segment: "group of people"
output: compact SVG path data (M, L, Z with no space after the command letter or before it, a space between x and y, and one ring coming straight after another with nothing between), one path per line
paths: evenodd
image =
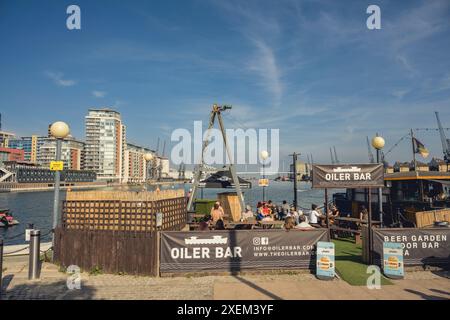
M298 228L317 228L325 226L326 215L322 213L316 204L312 204L311 209L306 215L301 209L297 210L289 205L285 199L279 207L270 200L266 202L258 202L256 209L256 213L251 212L251 207L247 206L246 210L242 215L242 220L247 221L250 219L254 219L264 221L274 221L276 220L285 221L285 229ZM334 205L331 204L329 214L328 212L329 223L333 224L336 217L340 215L338 208Z
M255 213L252 211L251 206L247 205L241 219L242 222L263 221L284 221L284 229L289 230L294 228L301 229L310 229L324 227L326 226L326 216L316 204L312 204L308 213L304 213L302 209L297 210L289 205L285 199L278 207L272 200L265 202L258 202ZM225 230L224 218L225 214L221 203L217 200L211 209L210 214L205 216L199 223L199 229L203 231L211 229L218 230ZM329 223L334 224L334 219L340 215L338 208L334 205L331 205L328 215Z

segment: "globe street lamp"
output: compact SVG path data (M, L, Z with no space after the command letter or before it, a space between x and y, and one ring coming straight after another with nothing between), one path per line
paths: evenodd
M372 145L376 150L377 163L381 163L381 159L380 154L381 150L384 146L385 145L385 141L382 137L377 134L372 140ZM383 227L383 217L382 196L382 189L381 186L378 190L379 213L379 216L381 227Z
M266 186L265 181L265 161L269 156L269 155L268 151L264 150L262 152L261 150L260 156L262 160L263 168L263 203L265 200L265 190Z
M61 156L62 140L68 136L70 132L69 126L65 122L57 121L51 125L50 130L51 135L56 139L56 161L61 161ZM58 223L59 207L60 180L60 171L56 169L54 177L54 195L53 218L53 224L52 247L55 251L54 244L55 246L55 231Z

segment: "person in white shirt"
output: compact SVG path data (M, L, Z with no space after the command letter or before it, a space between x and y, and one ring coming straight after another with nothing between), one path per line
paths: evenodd
M304 214L303 213L300 209L299 212L296 211L294 207L293 206L290 210L290 211L287 215L287 217L291 217L294 218L296 224L300 223L299 222L299 216Z
M312 209L309 215L309 224L315 227L321 227L321 223L320 225L321 220L322 218L323 220L324 216L320 214L317 210L317 205L313 204L312 205Z
M255 218L254 213L252 211L250 206L248 204L246 207L246 211L242 213L242 217L241 221L247 221Z
M305 221L306 219L307 218L303 215L302 215L299 217L300 223L294 227L297 229L314 229L314 227L310 225L310 224Z

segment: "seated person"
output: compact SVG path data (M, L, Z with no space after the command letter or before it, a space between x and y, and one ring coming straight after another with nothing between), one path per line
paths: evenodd
M306 218L305 215L302 215L299 217L300 223L294 227L297 229L314 229L314 227L310 225L310 224L306 222Z
M199 231L207 231L209 230L209 226L207 222L205 221L201 221L199 224Z
M331 210L329 214L329 220L330 224L334 224L336 218L340 216L340 213L338 209L335 205L332 205L331 208Z
M309 216L309 224L314 227L316 228L320 228L321 226L321 221L325 218L322 214L321 215L317 209L317 205L313 204L312 205L311 207L312 209Z
M269 214L269 216L265 216L260 220L263 221L274 221L274 220Z
M293 217L289 216L290 217L286 217L285 222L283 226L283 230L284 228L287 232L288 231L292 229L295 228L295 221Z
M241 221L245 221L254 220L255 217L254 214L251 209L250 205L247 205L246 208L245 212L242 213L242 217Z
M284 220L286 216L287 216L290 211L290 207L286 200L283 200L281 207L278 213L278 216L279 220Z
M270 210L271 211L270 213L273 217L273 215L277 215L278 213L276 205L271 201L273 200L269 200L267 204L267 206Z
M360 227L360 225L367 225L369 216L369 212L368 211L364 205L361 205L360 209L359 218L361 221L362 222L358 223L358 227Z
M292 217L296 223L297 225L299 222L299 212L296 211L294 207L293 206L290 210L290 211L287 215L287 217ZM302 214L304 213L302 212L301 212Z
M225 230L225 228L223 220L222 221L221 219L217 221L214 228L216 230Z
M266 217L271 215L272 214L272 210L270 208L267 203L264 203L261 210L262 214Z

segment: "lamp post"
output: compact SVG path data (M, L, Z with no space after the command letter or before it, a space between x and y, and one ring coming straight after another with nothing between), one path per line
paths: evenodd
M63 122L59 121L52 124L50 128L50 132L52 136L56 139L56 161L61 161L61 156L62 140L68 136L70 132L69 126ZM60 171L55 171L54 188L54 195L53 218L53 222L52 227L53 231L52 240L52 247L54 251L55 239L55 231L58 223L59 207L60 182Z
M295 210L296 212L298 207L298 203L297 192L298 192L297 187L297 166L296 166L299 153L294 152L294 153L289 156L292 156L293 176L294 197L293 204Z
M381 163L381 158L380 153L385 144L385 140L380 136L379 137L377 133L376 135L372 140L372 145L376 150L377 163ZM381 225L379 226L383 227L383 216L382 195L382 187L378 188L378 192L379 212L379 217Z
M260 152L260 155L262 160L263 168L263 179L265 179L265 161L269 156L269 155L268 151L264 150ZM266 186L264 181L263 188L263 203L265 200L265 190Z

